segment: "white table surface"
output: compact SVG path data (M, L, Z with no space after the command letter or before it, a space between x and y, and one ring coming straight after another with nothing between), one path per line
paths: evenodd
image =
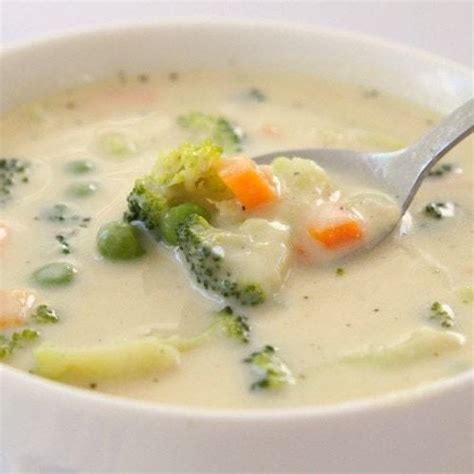
M358 31L409 44L446 57L473 67L473 2L469 0L399 1L380 0L376 1L300 1L296 0L276 1L257 0L251 1L225 0L204 2L200 1L168 1L138 0L132 1L42 1L34 0L24 1L0 0L1 28L2 43L7 44L37 37L54 32L106 24L184 16L224 17L281 20Z
M255 0L249 1L159 1L64 1L16 1L0 0L0 29L2 45L8 45L49 34L73 29L92 27L108 24L187 16L263 19L286 21L362 32L418 47L472 67L473 63L473 3L469 1L438 0L434 1L300 1L296 0L278 1ZM2 462L0 445L0 473L12 472Z

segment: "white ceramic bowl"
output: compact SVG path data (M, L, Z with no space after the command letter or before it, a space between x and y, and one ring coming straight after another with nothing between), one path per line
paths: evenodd
M228 411L171 407L115 398L54 383L2 366L0 370L1 394L1 450L13 472L244 472L447 472L471 472L473 467L473 372L418 389L374 400L361 401L325 408L306 408L266 411ZM472 76L469 70L448 61L417 51L357 35L331 31L304 29L289 25L178 20L174 22L130 26L54 37L5 50L1 57L1 110L85 80L111 76L120 69L138 72L145 70L179 71L200 67L263 68L309 72L330 78L376 87L447 113L472 95Z

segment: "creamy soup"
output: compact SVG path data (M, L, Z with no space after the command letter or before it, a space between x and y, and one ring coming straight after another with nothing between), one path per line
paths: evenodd
M250 158L270 151L310 147L389 151L410 144L440 119L435 113L377 91L293 75L222 72L119 74L112 80L68 90L7 113L1 120L0 217L0 356L3 362L32 373L100 392L169 404L238 408L264 408L328 404L386 394L452 376L472 368L472 278L472 138L454 149L428 176L410 208L398 225L399 209L392 198L353 179L294 156L282 157L264 166ZM396 225L392 234L371 250L367 248Z

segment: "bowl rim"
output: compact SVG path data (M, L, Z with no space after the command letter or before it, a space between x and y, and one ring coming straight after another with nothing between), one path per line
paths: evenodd
M54 31L37 37L9 41L5 44L0 43L0 59L4 60L9 55L18 53L28 48L45 47L49 42L67 41L82 36L97 34L111 34L139 29L144 30L152 30L156 28L197 27L220 27L224 26L233 27L253 27L258 29L296 31L300 33L319 34L357 40L357 42L379 46L396 52L409 54L417 59L446 66L455 71L465 75L469 75L474 79L474 69L449 58L409 45L397 41L370 35L360 31L343 30L333 27L315 26L294 21L288 21L265 19L230 18L215 16L208 17L204 16L173 16L175 17L161 18L152 20L118 21L100 24L88 27L77 27Z
M39 396L39 390L44 390L46 396L58 396L71 402L78 402L103 409L111 409L128 410L137 414L152 414L158 416L180 417L188 419L215 421L224 419L236 422L243 422L257 419L261 421L286 421L293 418L299 420L325 418L338 418L346 416L373 413L392 408L400 408L416 403L420 403L429 398L440 397L456 390L474 390L474 368L447 379L441 379L412 388L390 392L379 397L363 398L350 400L343 402L324 405L308 405L279 408L237 409L162 403L125 397L82 388L34 375L4 364L0 364L0 380L5 381L3 375L9 377L11 383L26 384Z
M118 396L81 388L36 376L4 364L0 364L0 378L2 382L34 385L37 390L47 391L49 396L69 397L75 401L110 409L130 410L136 413L154 414L156 416L175 416L191 419L223 420L242 422L258 420L275 421L284 421L290 419L313 419L325 417L337 418L342 416L373 412L423 401L431 397L442 396L448 392L474 388L474 368L448 378L441 379L411 388L399 390L375 397L355 399L337 403L278 408L239 409L161 403ZM442 68L447 68L455 73L473 78L474 71L467 66L427 51L411 46L359 32L310 25L287 21L264 20L255 20L240 18L230 19L223 17L205 17L193 16L128 22L123 21L86 28L82 27L57 31L36 37L0 45L0 58L2 62L12 56L31 49L47 47L50 43L62 43L95 35L124 34L136 30L154 30L158 28L200 27L213 28L219 27L248 28L277 31L290 31L305 34L349 39L357 43L381 48L393 53L402 53L410 56L420 62L435 64Z

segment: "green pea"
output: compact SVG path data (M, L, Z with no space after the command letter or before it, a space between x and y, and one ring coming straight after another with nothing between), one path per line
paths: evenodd
M98 189L98 184L94 182L77 182L72 184L67 188L67 192L70 196L82 198L90 196L95 193Z
M68 284L72 282L77 271L75 267L72 264L64 262L54 262L43 266L38 269L33 273L33 277L37 284L41 286L60 286Z
M95 171L96 167L95 163L90 160L80 159L81 160L76 160L66 163L65 169L68 173L75 174L83 174Z
M102 226L99 231L97 237L97 246L100 253L105 257L114 260L127 260L139 257L145 253L144 249L141 242L139 230L134 226L130 224L118 221L113 221Z
M180 224L189 216L193 214L198 214L208 220L210 219L210 214L208 210L196 204L190 203L184 203L169 209L163 214L160 220L160 230L163 238L168 244L175 245L177 244L177 231Z

